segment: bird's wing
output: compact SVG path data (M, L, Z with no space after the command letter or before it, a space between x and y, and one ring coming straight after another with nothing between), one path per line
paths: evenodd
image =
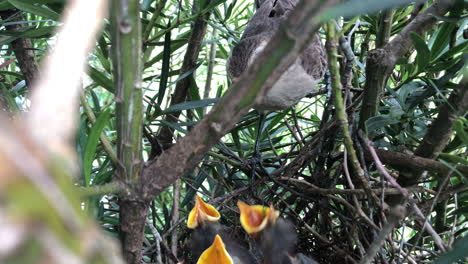
M264 43L268 42L270 36L267 34L258 34L247 38L241 39L239 43L232 49L231 54L228 60L227 68L229 76L232 78L236 78L240 76L246 69L250 62L252 56L256 56L255 52L259 52L256 50Z
M320 38L318 34L316 34L311 42L308 47L304 50L300 56L301 64L305 71L315 79L318 80L322 79L325 73L327 65L327 58L325 50Z

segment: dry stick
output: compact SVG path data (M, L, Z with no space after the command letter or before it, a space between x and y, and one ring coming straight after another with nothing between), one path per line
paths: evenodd
M377 254L379 249L386 239L387 235L392 231L394 227L398 224L399 220L404 218L406 214L403 206L398 206L391 209L390 215L387 222L379 233L377 237L369 247L365 256L361 260L360 264L369 264L374 258Z
M162 264L161 252L161 248L160 245L162 241L162 239L158 231L151 221L150 219L146 219L146 223L147 225L150 229L156 241L156 246L157 262L158 264Z
M280 180L296 183L302 185L302 189L304 189L304 185L309 188L315 193L323 195L332 195L336 194L347 195L365 195L367 190L361 189L355 189L354 186L350 189L327 189L319 187L311 183L304 180L285 177L281 177L277 179ZM394 194L398 194L401 192L396 188L388 188L384 190L379 188L377 189L371 189L371 191L377 194L386 193L384 194L390 195ZM411 192L427 192L432 194L436 194L430 190L420 186L410 187Z
M338 55L337 51L338 41L335 30L335 26L333 22L328 22L327 25L327 44L326 44L331 81L332 91L334 98L334 103L336 110L336 114L342 130L345 145L348 152L348 157L351 161L352 167L356 176L360 179L361 183L366 190L369 198L378 201L378 198L371 191L363 170L358 160L356 152L354 148L349 129L349 126L347 120L347 115L344 108L342 95L341 93L342 87L340 79L339 67L337 59Z
M173 202L172 217L171 221L172 225L178 224L177 223L179 219L179 204L180 200L181 180L179 179L174 183ZM178 236L177 231L173 231L171 237L171 250L173 255L177 257Z
M439 189L436 194L431 205L430 210L429 208L428 212L432 212L434 208L434 207L438 201L439 198L442 191L446 186L448 183L450 179L450 177L453 172L452 170L443 180L441 186L440 184ZM408 253L411 253L419 242L422 237L422 232L420 232L416 240L408 251ZM406 256L403 260L403 263L406 259Z
M334 250L347 258L352 263L356 263L356 261L351 257L349 253L339 248L335 245L333 245L331 241L326 238L313 229L313 228L303 221L302 222L305 228L309 231L316 237L324 243L330 245ZM279 196L281 202L288 208L291 213L295 215L296 219L301 219L300 215L296 213L294 209L283 199ZM268 188L271 188L267 185L264 185Z
M403 196L408 200L412 207L412 208L419 217L425 221L423 226L433 238L437 246L445 253L447 247L440 237L437 233L427 221L426 217L423 214L415 202L411 197L407 189L401 187L392 176L390 176L386 169L380 161L378 156L370 141L364 134L361 130L359 135L365 143L374 159L375 164L380 173L389 181L391 185L398 189Z
M217 31L216 27L213 27L212 36L212 42L210 45L210 50L208 56L208 64L207 75L206 79L204 92L203 96L203 100L209 98L209 96L211 89L211 85L214 68L216 61L216 44L215 40L217 36ZM207 107L203 108L203 114L205 115L206 113Z
M368 216L364 213L360 204L355 195L353 195L352 198L357 210L361 216L362 217L369 223L373 223L372 224L371 226L375 228L373 229L379 230L379 229L375 224L375 223L370 220ZM354 184L353 184L349 173L348 166L348 159L344 158L343 160L344 160L343 164L345 177L346 177L349 187L350 185L351 190L355 190ZM365 251L360 247L361 252L360 252L363 256ZM344 157L346 157L347 156L346 149Z
M285 123L287 127L291 134L299 145L301 148L303 145L302 140L301 140L296 132L295 128L291 127L291 126L287 120L286 119Z
M402 167L412 169L426 170L430 171L444 174L449 173L451 169L441 162L431 159L409 154L400 152L393 151L382 149L377 149L375 150L378 155L381 162L388 165ZM464 165L459 165L458 170L468 176L468 166ZM371 156L367 151L366 154L366 160L372 161L373 160Z

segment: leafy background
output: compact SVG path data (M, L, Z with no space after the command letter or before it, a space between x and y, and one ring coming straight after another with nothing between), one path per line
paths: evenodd
M284 216L296 224L299 236L298 251L311 255L322 263L361 259L376 234L367 221L379 226L384 225L383 212L365 196L335 191L350 189L345 173L343 139L339 129L323 129L335 115L325 80L319 86L321 92L310 98L305 98L291 109L270 113L260 137L263 165L271 175L300 157L307 146L307 164L294 174L295 182L274 179L263 173L260 180L249 179L249 162L257 133L257 112L251 111L214 147L194 169L152 201L147 219L154 228L146 227L144 246L144 260L150 262L169 261L171 243L176 238L177 250L171 253L180 258L186 256L188 231L184 224L195 194L199 193L216 205L223 215L222 223L231 228L238 238L245 240L234 204L239 199L275 205ZM202 1L142 0L141 5L141 18L143 41L143 61L144 119L143 156L145 160L157 154L159 148L155 137L163 127L173 128L176 139L182 137L201 120L229 87L230 81L226 75L226 65L230 50L238 41L254 9L253 3L246 0L228 0ZM439 114L442 106L457 107L448 99L455 89L466 89L466 85L459 85L466 69L466 2L460 1L457 6L421 35L413 32L410 36L414 48L399 60L389 78L376 116L366 121L367 132L375 147L397 152L413 153L423 141L429 126ZM116 147L117 131L114 99L115 95L112 68L111 28L107 23L89 59L89 74L83 78L79 127L76 138L76 149L81 162L81 173L76 182L84 187L105 186L113 180L118 159L108 150ZM448 243L456 241L453 252L440 259L438 263L447 263L463 257L462 249L468 246L466 237L468 206L466 172L458 170L458 166L467 166L468 123L465 109L455 119L450 141L440 154L432 157L451 170L443 175L431 171L416 185L420 187L414 194L414 198L438 234ZM0 2L2 25L0 33L1 53L0 100L7 112L26 112L30 103L27 97L28 87L12 48L13 40L30 39L36 62L40 62L55 40L53 35L65 2L59 0L9 0ZM346 93L350 126L356 126L366 77L366 57L377 46L384 26L380 20L390 12L392 19L387 39L395 38L413 19L421 5L417 3L369 14L364 10L361 15L341 17L337 21L355 56L350 83ZM399 262L412 261L419 263L434 261L440 254L430 234L422 230L423 220L410 216L400 221L382 247L380 258ZM83 208L111 235L117 237L119 229L119 196L101 193L82 200ZM180 74L189 39L196 19L206 14L207 29L195 67ZM191 80L185 103L171 104L171 96L177 83L186 78ZM380 188L382 183L378 170L370 161L365 166L372 188ZM393 175L408 173L402 167L386 166ZM182 110L179 122L171 122L165 117ZM380 10L379 4L368 4L368 10ZM179 216L174 216L174 202L179 206ZM369 217L366 222L358 216L361 212ZM385 1L392 6L402 1ZM421 8L427 8L433 1L428 1ZM344 72L345 56L340 59ZM325 39L324 31L320 30L321 36Z

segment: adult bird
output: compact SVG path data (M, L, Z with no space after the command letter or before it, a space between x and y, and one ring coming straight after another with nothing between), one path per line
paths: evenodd
M261 205L249 205L239 201L237 202L240 212L240 222L246 232L258 241L263 255L263 264L318 264L316 261L303 254L294 254L294 248L297 241L297 237L295 227L291 222L279 217L279 213L272 206L268 207Z
M221 216L219 212L211 205L204 202L197 194L195 200L195 205L189 214L187 222L187 227L193 230L189 246L191 251L192 259L199 259L206 250L212 246L215 241L216 236L219 236L223 240L223 245L233 260L235 260L234 264L255 264L256 262L253 256L249 252L249 251L241 246L232 238L227 230L218 222ZM219 247L219 240L216 245Z
M266 112L285 109L295 104L301 99L315 90L317 85L323 78L326 71L327 63L324 47L318 34L316 34L311 42L302 52L292 64L286 70L267 93L253 106L260 114L258 130L255 146L254 155L254 159L259 159L259 141ZM232 50L227 66L228 74L234 83L262 51L297 4L298 0L255 0L257 11L248 23L244 32L239 42ZM255 166L252 171L255 173Z

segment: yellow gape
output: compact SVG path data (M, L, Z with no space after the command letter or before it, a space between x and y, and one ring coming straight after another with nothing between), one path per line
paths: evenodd
M218 235L217 234L212 245L202 253L197 262L197 264L232 264L234 263L231 257L227 251L223 242L220 236Z
M193 229L197 228L197 227L205 221L215 222L219 220L220 218L220 213L212 206L206 203L197 195L196 194L196 198L195 205L189 214L187 223L187 227Z
M268 207L260 205L249 205L239 200L237 204L240 210L240 221L242 226L247 233L254 235L260 232L268 225L274 224L279 215L279 213L271 207Z

